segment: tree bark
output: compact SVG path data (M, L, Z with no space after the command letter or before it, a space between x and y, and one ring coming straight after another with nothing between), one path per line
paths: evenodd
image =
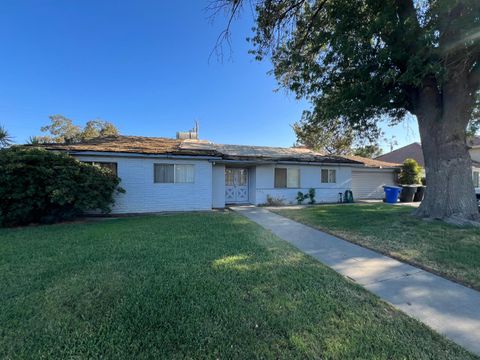
M425 162L426 180L426 190L424 199L420 206L413 214L419 217L440 219L457 224L467 224L480 219L472 178L472 164L466 139L466 128L471 115L471 98L460 78L444 87L441 94L434 85L424 87L418 97L418 108L416 112L420 133Z

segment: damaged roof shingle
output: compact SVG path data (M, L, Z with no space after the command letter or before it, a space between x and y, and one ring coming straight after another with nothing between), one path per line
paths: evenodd
M67 144L61 143L45 144L39 145L49 150L57 150L73 152L109 152L124 153L147 154L167 154L190 155L206 155L215 156L214 149L204 149L186 148L182 147L182 140L168 138L154 137L130 136L109 136L107 137L97 138L78 143Z
M229 160L262 161L284 161L307 162L362 164L371 167L397 167L399 164L395 164L352 156L341 156L327 155L304 148L291 148L221 144L217 144L203 140L184 140L155 137L127 136L110 136L108 137L98 138L79 143L67 144L45 144L39 145L47 149L72 152L104 152L127 153L158 155L178 155L211 156Z

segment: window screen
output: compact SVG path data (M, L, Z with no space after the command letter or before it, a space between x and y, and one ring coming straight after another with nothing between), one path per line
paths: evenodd
M275 172L274 187L277 188L300 188L300 173L299 169L283 168L275 168Z
M329 183L336 183L336 170L329 170Z
M172 164L154 164L154 182L157 183L174 183L174 165Z
M195 169L194 165L172 164L154 164L154 183L194 183L195 179Z
M287 187L290 188L299 188L300 186L300 174L299 169L287 169Z
M194 165L175 165L175 183L193 183L194 181Z
M321 183L328 183L328 170L326 169L322 169L321 172Z
M285 168L275 168L274 185L275 188L286 188L287 186L287 169Z
M332 169L322 169L321 172L321 183L336 183L336 170Z

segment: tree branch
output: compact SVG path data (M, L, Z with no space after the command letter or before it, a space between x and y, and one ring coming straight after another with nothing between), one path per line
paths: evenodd
M313 28L315 19L323 8L327 1L328 0L323 0L321 4L320 4L311 17L309 23L302 40L301 41L299 45L299 48L302 48L304 44L311 32Z
M225 42L227 43L230 50L231 48L230 37L231 33L230 29L233 21L239 12L243 3L243 0L217 0L211 2L207 7L207 11L211 11L211 19L218 15L219 12L228 8L231 7L230 14L225 29L221 31L217 38L214 46L209 56L209 60L214 53L223 60L223 51L222 47Z

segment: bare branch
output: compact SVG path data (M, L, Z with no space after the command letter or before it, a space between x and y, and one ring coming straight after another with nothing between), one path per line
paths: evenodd
M244 2L243 0L216 0L210 2L206 9L206 11L210 13L210 17L212 20L222 11L229 12L230 14L225 28L220 33L217 38L214 46L209 56L209 61L213 55L216 54L217 58L223 61L223 45L226 43L229 49L229 53L231 54L231 26L234 20L239 14L241 9Z
M231 54L231 26L234 20L239 14L246 0L212 0L205 10L210 13L210 19L215 18L220 12L224 11L228 13L228 19L225 27L218 36L209 58L214 54L223 61L223 46L226 42ZM271 24L273 32L278 35L272 37L272 42L264 47L267 48L272 46L274 40L281 41L282 34L284 34L285 26L293 20L297 15L302 6L310 0L299 0L289 4L289 1L280 2L280 6L278 8ZM249 2L252 13L254 13L252 1L247 1ZM292 24L292 28L295 28L294 24ZM325 4L326 0L323 1Z

